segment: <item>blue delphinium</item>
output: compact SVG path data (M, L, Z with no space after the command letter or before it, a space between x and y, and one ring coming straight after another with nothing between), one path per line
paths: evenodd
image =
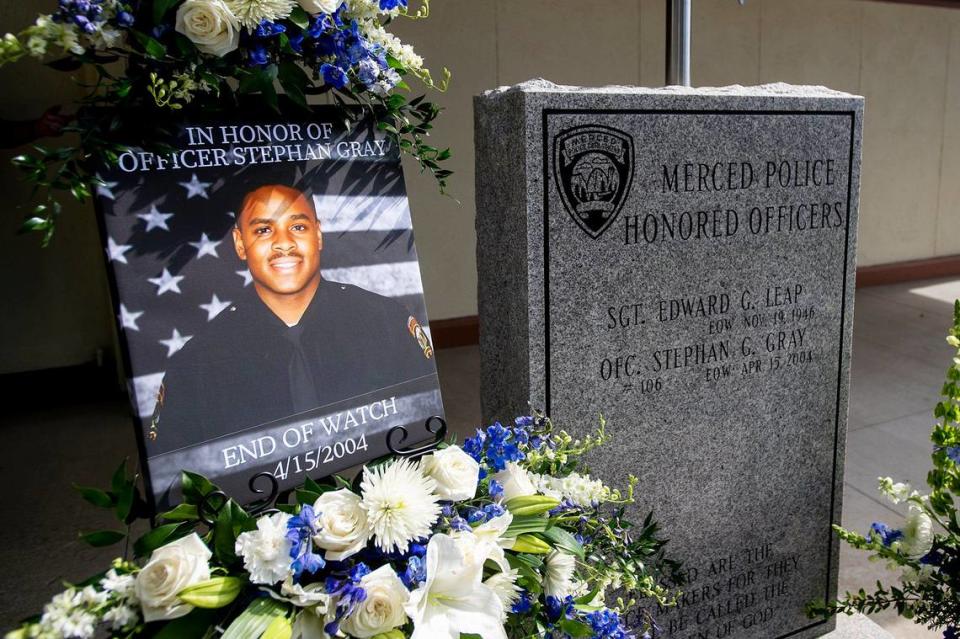
M363 563L357 563L341 578L331 576L326 579L324 587L327 594L335 597L338 603L334 613L333 620L326 624L324 628L327 633L332 636L336 635L339 629L339 625L343 618L352 613L356 607L366 599L366 591L359 585L362 578L371 572L369 567Z
M249 52L248 65L254 67L261 67L266 66L269 62L269 54L267 48L262 45L258 44L253 46L248 50Z
M946 453L949 459L953 461L958 464L960 464L960 446L951 446L946 448Z
M529 592L525 589L520 591L517 601L512 605L511 612L514 614L520 614L520 615L528 613L532 608L533 600Z
M491 498L495 499L499 499L503 496L504 492L503 486L495 479L491 479L489 483L488 490Z
M492 470L496 472L504 470L507 463L521 461L526 458L525 453L520 449L520 445L527 443L529 436L526 427L505 428L500 422L496 422L484 431L478 429L477 434L465 441L464 450L481 464L485 464Z
M287 524L287 537L292 543L290 555L293 560L291 567L294 571L294 577L298 580L303 573L314 574L325 566L325 561L321 556L313 551L313 536L319 532L319 524L317 520L318 515L310 505L304 505L299 515L292 516Z
M623 626L618 614L614 611L606 609L596 611L585 614L584 620L590 625L593 632L593 637L597 639L625 639L630 636L628 629Z
M874 522L871 526L870 537L878 536L883 545L888 547L897 540L903 537L902 531L893 529L881 522Z
M388 11L392 10L396 8L407 8L408 4L408 0L379 0L379 8L383 11Z
M60 23L71 23L90 36L98 31L100 23L106 21L103 13L102 0L60 0L58 4L58 11L51 15L52 21Z
M320 67L320 72L323 78L325 84L331 85L336 88L344 88L348 83L348 76L341 68L335 65L327 63L325 63Z
M414 555L409 558L405 569L400 575L400 579L408 589L415 589L426 580L426 564L422 557Z

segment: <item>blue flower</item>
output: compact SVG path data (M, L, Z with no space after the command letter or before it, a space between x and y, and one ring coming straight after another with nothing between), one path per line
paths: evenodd
M269 38L285 32L286 28L284 25L266 20L262 20L254 32L254 36L260 38Z
M949 459L951 459L955 464L960 464L960 446L952 446L946 448L946 453Z
M325 625L325 631L332 636L336 635L339 629L339 625L343 618L352 613L358 605L366 599L366 592L359 584L362 577L370 573L369 567L361 562L351 568L342 579L328 577L325 581L324 587L327 594L337 598L337 604L332 621Z
M466 439L463 446L463 450L477 462L482 462L484 448L484 444L486 439L486 435L481 429L477 429L476 436Z
M375 60L368 58L360 62L357 69L357 77L365 86L369 87L373 85L377 82L380 72L380 68Z
M475 524L482 523L486 520L486 515L484 511L480 509L476 508L471 508L467 514L467 522L471 524Z
M899 539L903 537L903 533L899 530L892 529L882 522L874 522L871 526L870 536L873 537L875 535L879 537L884 546L889 546Z
M497 503L485 505L483 511L486 519L492 519L500 516L505 513L505 509Z
M408 589L415 589L426 580L426 566L424 560L418 556L413 556L408 559L406 569L400 575L401 580Z
M344 88L348 83L348 75L339 67L325 62L321 67L320 70L324 83L332 86L336 88Z
M119 11L116 16L116 20L118 24L123 27L128 27L133 26L135 20L134 16L130 13L126 11Z
M291 567L294 571L294 577L298 580L303 573L314 574L325 566L325 560L318 554L313 552L313 536L319 532L319 525L316 514L311 506L304 504L299 515L291 517L287 524L287 538L292 544L290 552L290 556L293 560Z
M249 49L249 58L248 62L250 66L260 67L265 66L269 63L269 54L265 46L257 45Z
M502 485L495 479L491 479L489 483L489 493L492 498L497 499L503 496L504 490Z
M524 589L519 593L519 597L515 604L511 607L511 612L515 614L525 614L531 610L532 606L532 599L530 593Z
M302 47L304 39L304 35L301 31L297 33L293 33L288 36L290 46L295 52L300 53L302 52Z
M596 610L585 615L585 620L591 627L594 633L595 639L624 639L629 636L628 629L623 626L617 613L608 609Z
M380 0L379 5L381 11L389 11L399 7L406 8L408 5L408 0Z
M546 599L545 609L548 620L552 623L557 623L561 618L572 619L575 615L575 611L573 597L569 595L562 600L553 596L547 596Z
M452 530L456 531L465 532L471 532L472 528L466 520L458 516L451 519L449 523Z
M514 419L515 426L523 428L531 426L534 424L534 420L532 416L520 416Z

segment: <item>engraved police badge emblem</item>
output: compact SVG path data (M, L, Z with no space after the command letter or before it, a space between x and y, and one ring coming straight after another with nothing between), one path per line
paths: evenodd
M634 162L634 147L632 138L626 133L610 127L598 125L590 125L572 128L562 132L555 138L553 143L554 177L565 208L572 218L587 234L596 239L609 227L619 214L632 183Z

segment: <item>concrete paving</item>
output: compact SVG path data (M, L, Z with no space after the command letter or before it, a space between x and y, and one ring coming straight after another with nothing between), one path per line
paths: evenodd
M9 629L18 619L38 609L58 589L60 581L81 578L106 565L116 555L117 549L93 549L78 540L75 532L113 526L110 516L85 504L71 489L71 484L105 485L118 462L126 456L136 462L136 449L125 403L121 400L76 402L65 405L17 406L8 398L7 412L0 421L0 482L5 494L0 506L4 526L0 528L0 630ZM874 520L897 524L903 513L878 497L875 478L885 474L923 486L930 461L929 432L933 424L932 413L952 353L943 340L951 321L953 300L960 297L960 278L863 289L857 292L843 524L850 529L866 530ZM448 421L461 440L478 424L480 412L478 391L479 355L476 346L438 351L438 360ZM883 566L867 561L864 554L845 548L841 551L840 590L868 589L878 578L890 583L894 578ZM887 613L872 617L897 639L940 638L943 633L928 631Z

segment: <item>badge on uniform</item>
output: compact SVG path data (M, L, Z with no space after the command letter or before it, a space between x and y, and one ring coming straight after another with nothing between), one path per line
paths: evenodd
M408 319L408 329L411 334L417 341L426 358L431 359L433 355L433 350L428 337L425 331L415 317L411 316Z

